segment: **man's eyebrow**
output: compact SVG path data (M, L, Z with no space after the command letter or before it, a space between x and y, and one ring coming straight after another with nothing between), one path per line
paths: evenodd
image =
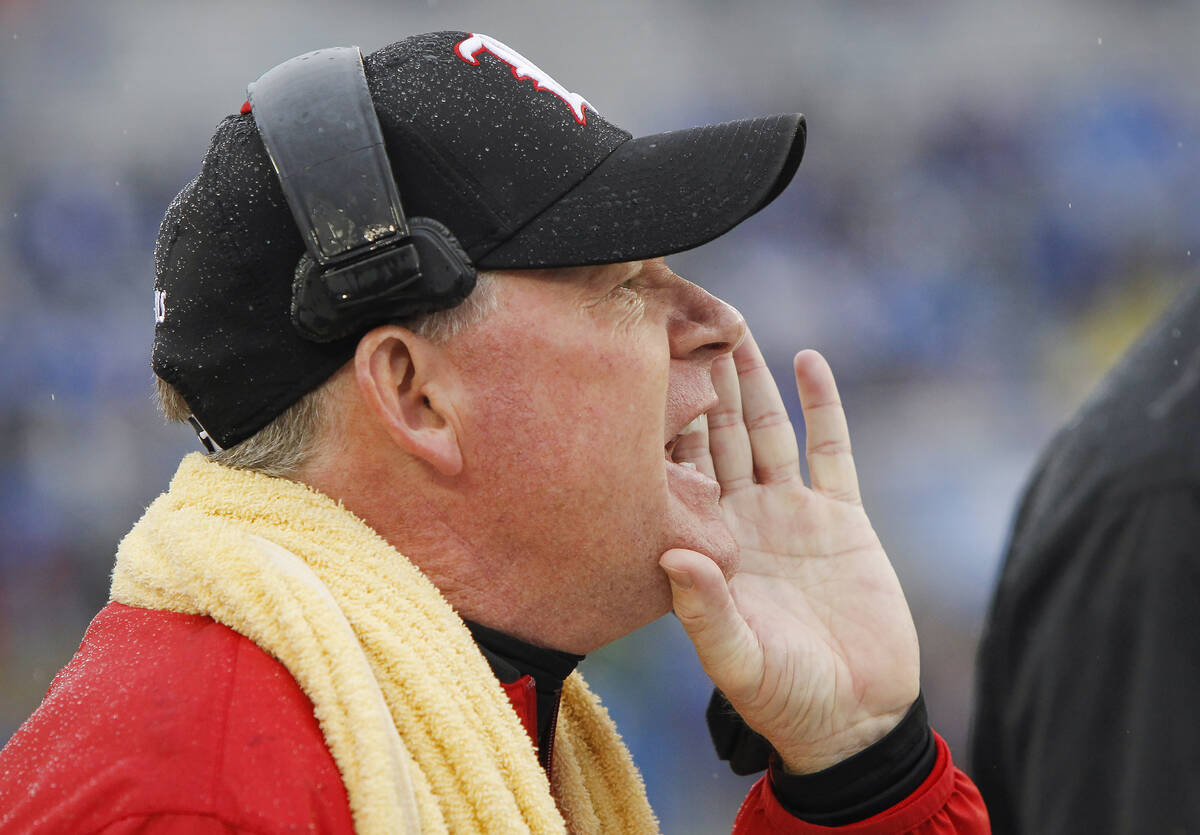
M628 281L640 275L643 270L644 261L635 261L633 262L615 262L605 265L600 265L592 271L587 279L587 283L593 286L608 288ZM618 267L624 268L618 271L614 268Z
M626 262L627 270L619 283L623 283L636 277L644 271L646 261Z

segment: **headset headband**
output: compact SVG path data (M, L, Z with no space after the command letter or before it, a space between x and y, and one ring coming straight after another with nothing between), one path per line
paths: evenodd
M338 47L313 51L277 65L248 87L253 116L307 250L297 266L293 287L292 322L310 341L325 342L359 333L372 325L459 305L476 283L474 266L448 228L431 218L406 219L366 80L360 48Z

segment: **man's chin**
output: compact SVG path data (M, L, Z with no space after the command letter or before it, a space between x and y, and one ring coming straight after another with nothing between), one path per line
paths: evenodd
M666 515L668 548L679 548L691 550L706 555L721 568L726 579L732 578L740 566L740 549L736 539L726 523L717 499L710 501L687 501L695 497L683 497L673 492L670 498Z
M673 548L683 548L703 554L713 561L721 570L726 580L731 579L740 568L740 549L734 537L722 523L717 523L701 537L689 537L684 541L672 545Z

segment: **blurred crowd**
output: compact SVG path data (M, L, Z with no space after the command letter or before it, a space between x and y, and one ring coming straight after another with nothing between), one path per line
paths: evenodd
M910 598L923 646L923 680L933 722L964 759L972 658L1013 504L1038 448L1136 332L1195 274L1200 251L1200 108L1193 37L1200 12L1190 3L869 3L862 0L578 4L485 2L353 3L341 11L310 3L106 4L0 1L0 615L0 744L28 715L104 600L115 545L196 442L189 429L164 426L151 400L153 241L166 203L196 173L213 124L241 106L245 84L279 61L319 46L358 43L370 50L412 32L463 27L488 32L520 50L614 121L639 134L761 113L800 110L809 117L809 150L793 186L768 210L716 244L671 259L676 269L742 309L799 416L788 370L795 350L815 346L831 360L846 402L866 503ZM681 630L669 618L589 658L584 667L626 734L667 832L726 832L745 785L712 756L701 718L708 690Z

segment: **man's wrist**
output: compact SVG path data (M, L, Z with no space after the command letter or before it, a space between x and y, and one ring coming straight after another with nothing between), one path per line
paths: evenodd
M821 771L801 774L788 773L779 755L771 756L770 785L779 804L792 815L811 823L829 826L846 825L872 816L900 802L918 788L931 771L936 761L936 748L922 696L918 697L899 724L881 739L863 750Z
M775 757L772 761L778 761L784 773L791 775L808 775L827 770L863 752L885 738L902 723L912 708L910 704L906 709L885 715L873 717L845 731L835 739L830 741L828 747L822 750L809 745L793 750L774 746Z

